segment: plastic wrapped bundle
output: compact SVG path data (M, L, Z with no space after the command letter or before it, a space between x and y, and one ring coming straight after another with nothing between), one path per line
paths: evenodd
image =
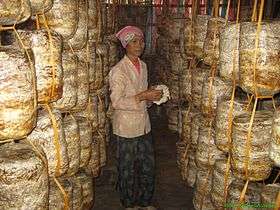
M106 165L107 159L106 142L105 136L106 137L105 133L105 129L104 128L99 130L94 134L93 138L95 138L97 142L98 141L99 141L99 145L100 149L99 148L100 158L100 167L104 167Z
M233 177L230 170L230 164L227 165L227 160L225 157L224 159L220 159L216 160L214 167L212 180L211 195L211 199L213 204L217 209L221 209L225 206L228 192L228 188L232 181L233 181Z
M188 186L193 187L194 187L196 181L197 171L198 170L195 160L195 151L196 150L192 149L188 152L188 162L186 176L186 181L188 185Z
M82 186L82 208L80 209L92 209L92 207L94 203L94 189L95 191L94 185L93 178L89 175L83 172L79 172L76 176L76 177L80 182Z
M31 6L32 15L34 15L47 12L49 10L50 10L53 5L53 0L30 0Z
M239 80L239 42L240 28L240 24L229 24L221 30L220 34L219 53L219 71L220 77L226 81L227 81L231 82L233 78L233 74L235 76L235 80L238 84Z
M105 8L107 9L106 12L106 30L107 34L113 34L115 33L116 17L116 6L114 5L110 4Z
M108 41L109 47L109 66L110 68L117 64L118 60L118 54L117 43L113 41Z
M181 17L170 18L173 16L169 16L169 17L166 22L166 29L167 36L171 43L172 42L178 42L180 37L180 30L182 27L184 23L185 19Z
M104 81L104 85L105 83L105 77L107 77L111 69L109 66L110 58L110 52L109 54L110 46L105 42L101 43L97 49L97 53L101 54L103 57L103 69Z
M77 100L76 105L71 109L74 111L76 111L85 110L87 106L89 99L89 74L87 66L87 63L81 60L78 61L77 75L76 79L77 83Z
M97 96L98 100L98 108L97 106L98 110L97 112L98 116L98 128L104 128L106 123L106 115L105 98L105 90L106 92L105 85L100 91Z
M178 51L171 51L169 54L169 58L172 58L170 59L171 61L171 72L176 75L178 75L176 76L183 74L181 73L182 71L183 61L184 61L182 57L180 55Z
M68 115L64 117L63 122L65 137L66 142L67 144L67 148L69 163L69 167L67 173L68 176L71 176L77 173L79 169L80 163L81 143L79 132L79 128L77 122L73 116Z
M178 166L181 170L182 172L182 168L185 162L186 158L187 143L180 141L176 143L177 163ZM184 181L184 176L182 176L183 178Z
M91 125L88 119L87 119L83 117L75 117L77 121L79 128L81 146L80 161L80 168L83 168L87 166L89 162L91 156L91 152L92 138L92 132Z
M195 181L196 181L197 167L195 161L195 150L193 147L189 147L188 150L185 146L183 152L182 156L183 155L187 157L183 157L180 164L182 165L180 167L181 171L182 179L186 182L188 186L193 187L194 187Z
M78 20L78 23L76 32L74 35L68 42L74 50L78 50L84 48L86 45L88 37L87 28L88 30L88 0L79 0Z
M259 44L256 59L256 66L254 74L255 52L255 43L257 28L257 23L251 22L249 23L241 23L240 28L240 43L239 47L240 53L239 61L240 65L240 87L246 92L255 94L256 93L261 96L270 96L275 94L280 91L280 64L279 60L280 46L280 37L278 28L276 24L268 23L262 23L261 28L259 35Z
M223 153L219 150L218 149L215 144L214 137L215 133L211 119L207 119L206 122L200 124L199 130L199 134L196 151L195 157L196 159L196 164L200 167L206 167L213 166L216 160L217 159L221 157Z
M59 176L65 173L68 169L69 163L67 151L67 145L63 128L62 117L60 112L56 110L53 110L49 112L45 110L38 110L38 116L37 125L27 138L30 141L37 147L45 153L48 163L49 176Z
M185 55L192 55L193 51L194 40L193 25L192 21L190 19L186 19L184 25L184 26L181 30L180 36L181 34L180 41L183 46L181 46Z
M196 178L196 181L194 194L193 203L196 210L216 210L213 205L210 198L210 194L212 178L212 173L210 169L206 171L202 170L198 170Z
M182 131L181 140L185 143L189 143L191 140L191 122L193 113L190 107L189 106L188 110L182 110L181 115L182 113Z
M96 130L98 127L98 108L98 98L99 97L90 95L89 97L89 101L88 101L86 109L75 113L74 115L77 116L83 117L87 119L91 124L91 126L92 132L96 131Z
M213 62L218 60L219 58L219 48L220 32L223 27L225 24L225 19L223 18L215 18L213 17L209 19L207 28L207 32L205 40L203 47L203 52L204 50L205 55L204 59L203 59L206 64L211 65Z
M187 100L191 100L191 86L192 88L191 84L192 76L191 70L190 70L188 65L186 64L188 63L184 63L183 66L182 73L181 78L182 76L180 88L181 89L182 97Z
M77 83L78 69L77 71L78 64L78 60L77 56L72 53L65 51L64 52L62 57L63 69L63 89L62 98L53 103L53 107L61 111L62 112L69 112L76 105L77 99Z
M201 109L203 114L207 116L214 116L216 115L216 111L218 100L225 99L230 99L232 94L232 90L233 88L231 83L225 82L218 77L210 77L206 79L205 80L203 85L202 92Z
M107 144L109 144L111 139L111 121L109 117L107 117L107 111L106 113L106 122L104 130L105 130L105 139Z
M236 205L234 206L236 207L231 209L236 210L237 210L239 205L240 196L244 187L245 183L246 182L241 182L238 180L234 180L230 185L228 191L228 196L227 203ZM260 203L260 197L262 186L262 184L253 182L249 182L247 190L245 195L244 202L246 203L253 204L255 203L256 204ZM255 210L255 208L247 207L242 209L251 210Z
M274 205L277 198L277 196L280 190L280 184L279 183L275 184L269 184L264 186L261 191L261 198L260 203L268 205L263 209L266 210L274 209L275 206Z
M30 1L28 0L4 0L0 1L0 25L11 25L21 23L27 20L31 15L31 8Z
M38 102L42 103L55 101L62 97L62 89L63 84L62 80L63 76L62 59L62 38L57 32L51 31L49 36L47 30L37 30L35 31L19 31L20 36L23 41L24 45L31 48L34 54L36 75L37 79L37 86Z
M32 69L27 59L25 54L21 51L17 49L10 47L0 47L0 57L1 65L0 69L1 73L0 82L0 93L1 91L0 100L0 107L1 105L0 113L0 117L1 121L0 126L0 140L11 139L18 139L22 138L32 131L35 125L36 121L36 109L37 109L34 97L36 97L36 91L34 82L32 76L35 72L32 73Z
M64 178L59 178L58 181L60 183L64 190L67 194L68 199L69 203L65 202L65 199L61 191L55 181L51 180L50 179L49 186L50 184L49 197L49 209L58 210L68 209L65 207L68 205L69 205L69 209L73 209L73 186L71 182L68 179Z
M172 101L176 102L174 103L178 102L180 98L179 94L180 90L179 92L180 88L179 90L179 82L175 80L178 80L178 78L174 78L174 77L169 81L172 81L172 84L171 82L168 84L167 85L169 88L170 94Z
M271 171L272 165L271 161L269 157L269 153L268 149L270 144L271 138L272 119L273 113L269 111L256 111L253 124L252 126L250 143L247 148L247 140L248 130L250 123L251 113L242 114L234 118L233 122L232 145L232 167L234 175L242 179L247 179L247 178L251 181L256 181L265 180L269 176ZM246 171L248 172L246 177Z
M101 55L102 52L98 46L94 43L90 41L89 40L90 51L89 49L90 58L91 58L89 62L89 74L90 88L90 92L94 92L102 87L104 83L104 58L102 54Z
M272 138L270 144L269 155L275 166L276 166L280 167L280 109L277 109L274 113L273 123L272 130Z
M233 106L232 113L231 112L231 100L224 100L218 101L217 111L216 112L215 125L215 129L216 133L215 140L216 146L221 150L225 152L229 152L230 148L231 145L229 144L228 135L232 136L231 135L231 131L229 131L230 125L230 115L232 114L231 120L232 119L233 121L234 117L236 117L242 114L247 112L247 102L237 99L236 98L233 102Z
M87 173L94 177L98 177L99 176L100 168L100 160L101 162L100 155L100 140L98 136L96 139L97 132L95 132L94 135L93 141L91 147L91 156L87 169Z
M78 209L76 210L82 209L83 196L81 195L83 194L82 189L82 185L80 181L76 176L75 174L74 176L73 176L68 179L71 183L73 187L73 193L72 202L73 210L74 210Z
M194 22L194 35L195 33L194 40L194 55L199 58L202 58L203 56L203 46L206 38L208 23L210 16L206 15L197 15L197 16Z
M48 26L53 30L57 32L62 35L64 41L66 41L73 37L76 32L78 24L79 17L78 14L78 1L76 0L53 0L53 5L51 9L47 12L45 14L47 21ZM39 22L43 27L45 23L45 22L43 17L40 16L39 21Z
M101 37L102 29L102 17L101 6L101 2L98 0L90 0L89 3L88 11L89 19L88 32L89 30L89 39L93 41L93 42L97 42L101 40L98 39Z
M1 188L0 195L0 209L36 209L41 210L48 209L48 192L49 188L48 183L48 175L47 168L44 164L42 160L38 157L34 151L32 151L32 147L21 143L13 143L9 144L1 145L0 150L0 170L1 178L0 182Z
M178 130L178 124L179 120L178 118L179 112L179 108L176 106L168 106L170 107L166 108L166 112L168 119L168 128L172 131L173 131L177 132Z
M195 107L200 108L201 103L202 99L202 93L203 83L208 76L209 74L209 69L205 68L197 68L192 70L192 77L191 83L192 85L191 92L192 102Z
M206 124L207 124L207 119L199 112L194 111L196 109L192 109L193 111L193 114L191 120L191 142L193 145L197 145L199 136L199 128Z

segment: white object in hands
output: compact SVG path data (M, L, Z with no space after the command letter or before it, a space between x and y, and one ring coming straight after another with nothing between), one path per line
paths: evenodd
M159 105L166 102L170 99L170 95L169 88L165 85L157 85L155 88L155 90L162 90L163 92L163 94L160 100L158 101L152 101L155 103L158 105Z

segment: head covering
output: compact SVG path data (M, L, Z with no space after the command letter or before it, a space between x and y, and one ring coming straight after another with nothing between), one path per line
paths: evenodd
M116 37L120 40L123 47L126 48L127 44L135 37L135 35L142 37L144 37L143 32L138 27L132 26L127 26L123 28L118 32L117 31Z

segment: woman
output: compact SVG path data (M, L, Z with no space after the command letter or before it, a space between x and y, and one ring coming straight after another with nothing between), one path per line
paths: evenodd
M126 26L117 33L116 35L125 49L126 53L122 60L113 67L109 75L109 80L111 93L110 97L114 111L113 116L113 133L115 134L118 144L118 169L119 173L118 180L118 189L120 193L120 199L122 204L127 210L138 209L143 209L150 210L157 209L150 205L153 194L155 182L155 167L154 154L150 122L147 110L147 102L158 101L162 95L161 91L152 89L148 89L147 74L147 68L145 63L139 59L144 49L144 36L141 30L134 26Z

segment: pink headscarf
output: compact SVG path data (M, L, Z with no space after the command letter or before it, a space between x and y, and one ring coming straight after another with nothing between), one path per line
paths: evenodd
M143 38L144 36L142 31L138 27L132 26L127 26L123 28L118 32L117 31L116 37L120 40L123 47L126 48L127 44L135 37L135 35L139 36Z

